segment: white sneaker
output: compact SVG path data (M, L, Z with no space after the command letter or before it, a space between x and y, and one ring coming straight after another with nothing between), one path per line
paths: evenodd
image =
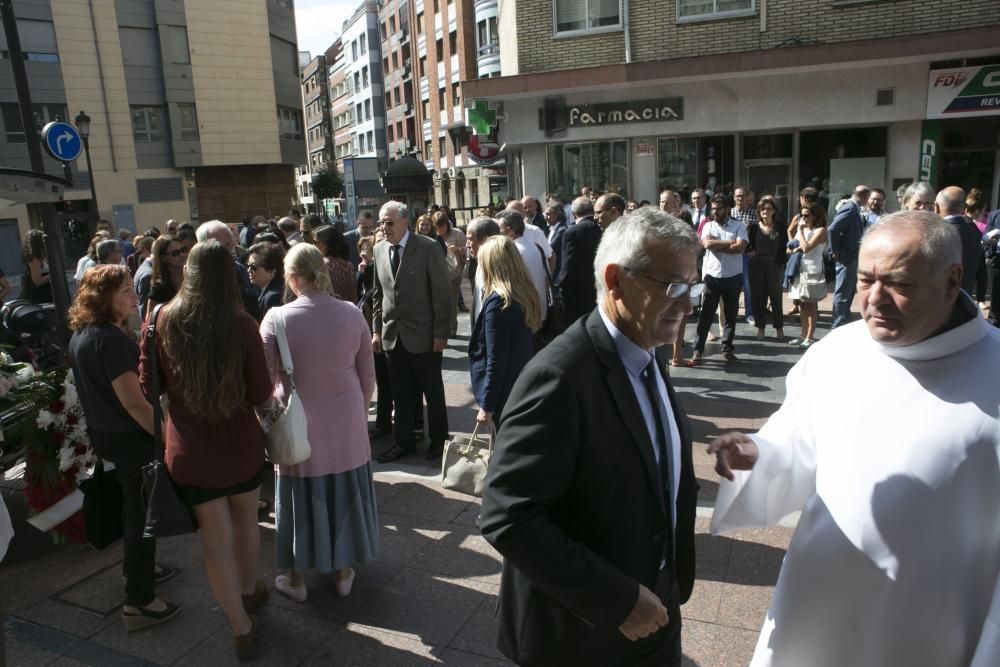
M346 597L350 594L356 574L356 571L352 568L349 576L342 580L335 582L335 588L338 595L342 597Z
M275 579L275 588L282 594L294 601L301 603L306 601L307 597L307 589L304 583L298 587L291 586L291 577L287 575L278 575Z

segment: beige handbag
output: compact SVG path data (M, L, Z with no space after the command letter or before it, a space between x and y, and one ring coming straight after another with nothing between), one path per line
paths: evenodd
M471 437L456 437L445 444L442 460L442 484L443 488L478 497L483 497L486 476L492 451L493 437L487 442L477 439L479 423L477 422Z

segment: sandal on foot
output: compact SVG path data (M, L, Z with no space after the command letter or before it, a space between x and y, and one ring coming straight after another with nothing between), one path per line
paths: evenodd
M163 623L171 619L179 613L180 608L178 604L172 603L165 603L165 609L158 611L151 610L146 607L130 606L123 607L121 615L123 621L127 632L131 633L139 630Z
M305 602L307 598L307 589L304 583L297 587L293 586L291 577L287 575L278 575L275 579L275 586L276 590L290 599L297 602Z
M788 342L789 345L794 346L800 346L804 340L803 338L794 338L789 341Z
M694 367L700 365L702 361L702 353L696 351L692 358L688 363L688 367Z

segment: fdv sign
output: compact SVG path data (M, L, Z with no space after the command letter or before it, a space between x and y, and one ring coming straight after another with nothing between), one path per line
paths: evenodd
M1000 115L1000 65L984 66L930 71L927 104L927 118L977 117L988 115Z

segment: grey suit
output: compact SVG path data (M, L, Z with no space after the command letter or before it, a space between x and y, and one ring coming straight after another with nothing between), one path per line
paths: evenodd
M448 438L448 428L441 369L442 353L433 351L433 340L448 338L451 309L451 290L445 258L438 244L429 238L410 233L403 248L397 275L393 275L390 262L390 243L383 241L374 247L375 274L373 298L373 332L381 335L383 347L388 356L391 385L396 408L394 424L395 444L408 451L416 448L413 441L414 405L421 390L427 401L431 445L436 446Z

